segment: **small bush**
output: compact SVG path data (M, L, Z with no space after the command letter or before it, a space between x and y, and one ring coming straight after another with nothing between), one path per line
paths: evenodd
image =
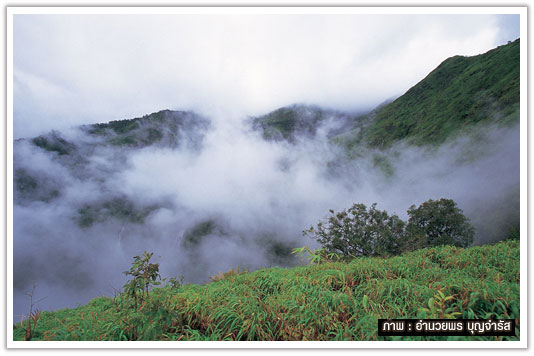
M134 277L124 285L124 293L132 299L135 310L149 295L149 289L151 285L160 285L161 277L159 273L159 264L150 263L150 260L154 253L148 253L145 251L142 256L135 256L134 261L129 271L124 272L124 274Z

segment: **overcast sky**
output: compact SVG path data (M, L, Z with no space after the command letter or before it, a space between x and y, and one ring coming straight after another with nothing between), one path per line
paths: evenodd
M387 99L400 95L423 78L446 58L455 55L475 55L519 37L519 15L201 15L15 15L13 41L14 138L29 137L53 130L84 124L136 117L164 109L194 110L216 119L239 119L247 115L261 114L291 103L311 103L344 110L370 109Z

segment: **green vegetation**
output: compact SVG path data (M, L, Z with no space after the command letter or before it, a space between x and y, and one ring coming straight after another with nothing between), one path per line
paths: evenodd
M376 167L387 177L392 177L394 173L394 169L388 158L386 156L378 154L374 154L373 157L373 163L374 167Z
M281 135L284 139L288 140L291 139L294 132L298 117L297 112L291 108L281 108L263 117L255 119L255 123L261 124L264 130L263 133L264 138L269 139L276 138L277 135Z
M376 203L367 208L364 204L355 204L350 208L337 213L330 209L330 215L326 221L319 222L317 226L303 231L303 234L311 237L320 243L327 254L334 254L347 259L362 256L391 256L407 251L411 251L425 247L430 247L442 245L452 245L466 248L473 241L474 229L453 200L443 199L436 201L430 199L416 208L413 204L408 211L409 220L407 224L395 215L390 216L387 212L376 209Z
M124 197L119 197L94 204L86 204L78 210L77 222L80 227L87 228L91 226L95 223L104 221L110 217L115 218L121 221L142 224L150 212L154 210L154 207L137 207L128 199Z
M46 136L39 136L32 139L33 144L47 151L51 152L55 152L61 155L67 155L76 149L76 146L73 144L60 137L56 132L52 132L52 133Z
M413 204L408 211L409 220L406 228L408 239L412 242L408 244L407 249L413 250L425 247L429 247L449 244L462 247L466 247L473 242L475 231L473 227L453 200L447 199L442 199L438 200L428 200L416 208Z
M19 168L14 170L14 181L16 189L21 193L31 194L37 191L38 185L37 179L33 178L25 169Z
M518 340L520 332L519 316L520 308L519 296L520 268L519 240L508 240L492 245L464 248L445 246L423 249L390 258L362 257L349 262L327 262L288 269L278 268L263 269L248 273L235 273L205 285L167 285L151 290L137 309L125 308L125 298L132 298L124 293L114 298L103 297L94 299L85 306L51 312L42 311L31 340ZM468 318L516 318L516 337L377 337L377 318L443 318L447 317ZM14 326L14 340L23 340L26 329L25 322Z
M111 129L117 135L107 141L112 145L117 146L137 146L142 147L150 145L159 141L164 137L161 131L153 127L149 127L143 131L141 128L140 123L149 123L153 124L156 122L160 124L164 122L166 115L171 111L165 110L160 112L138 118L132 119L112 121L108 123L95 124L91 126L88 132L94 135L98 135L107 136L107 129Z
M336 112L322 109L314 106L296 105L280 108L263 116L252 118L252 127L255 129L261 129L264 139L271 140L285 140L293 143L296 134L314 135L320 122L331 116L336 116L340 119L347 120L346 116Z
M137 141L135 136L131 135L127 136L120 136L109 140L109 143L115 146L137 146Z
M149 298L149 291L151 286L160 285L161 283L161 277L159 273L159 264L150 263L150 260L154 253L148 253L145 251L142 257L140 256L135 256L134 261L129 271L124 272L125 274L134 277L124 285L124 292L133 302L133 308L137 309L139 305L143 304L145 299Z
M217 275L210 277L210 281L214 282L219 281L230 278L230 277L247 273L249 272L246 268L242 268L238 266L236 269L232 268L232 269L226 272L220 272Z
M154 128L149 128L147 131L147 137L143 139L143 143L147 145L150 145L161 140L163 138L163 134L158 130Z
M141 148L155 144L165 139L165 143L172 146L177 144L180 136L183 135L189 140L196 144L202 139L204 130L210 125L208 120L191 112L181 111L162 110L154 113L133 119L119 120L109 122L90 125L85 127L86 132L92 135L99 136L103 139L102 143L114 146L123 147L130 147Z
M51 181L46 179L46 177L40 177L38 178L34 176L24 168L14 168L14 192L18 199L27 200L48 202L60 196L60 191Z
M400 242L402 241L404 232L404 222L395 215L391 216L385 211L379 211L374 203L369 209L363 204L354 204L351 208L336 213L332 209L326 222L319 222L316 228L312 227L308 230L303 231L303 235L308 235L320 242L327 253L333 253L341 255L347 258L352 258L360 256L370 256L393 255L399 253Z
M363 146L384 149L401 140L406 140L409 144L437 146L461 132L469 132L479 123L496 123L500 125L510 125L519 121L520 76L520 38L513 42L496 48L484 54L470 57L456 56L447 59L426 77L404 94L392 102L379 106L369 113L352 118L339 116L344 122L344 129L329 139L334 144L344 147L350 159L356 157ZM283 139L292 142L296 133L315 133L318 125L330 112L318 108L295 105L278 109L266 115L252 119L252 128L262 130L264 138L278 140ZM377 155L372 162L387 175L392 175L391 166L381 157Z
M209 235L214 233L219 234L225 234L223 230L218 226L216 220L208 219L210 220L203 221L195 225L184 233L183 242L184 247L192 247L197 245L201 242L203 238Z
M112 121L108 123L101 123L92 125L92 129L89 133L96 134L104 134L106 129L111 129L117 134L124 134L136 129L139 128L138 119L126 119L124 120L118 120Z
M362 141L374 147L384 148L399 140L407 139L412 143L418 145L431 144L438 145L454 134L469 128L479 122L498 122L502 124L517 122L519 118L520 78L520 39L477 56L469 57L457 56L447 59L424 79L396 100L373 113L374 117L370 125L353 140Z

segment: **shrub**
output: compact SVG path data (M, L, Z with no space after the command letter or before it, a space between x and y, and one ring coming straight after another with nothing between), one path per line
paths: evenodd
M361 256L389 256L422 248L443 245L452 245L465 248L473 242L474 234L474 229L457 205L453 200L443 198L439 200L429 200L417 207L413 204L407 211L409 219L407 224L395 215L390 216L387 212L376 209L376 202L369 209L363 204L355 204L349 209L337 213L331 210L326 222L319 222L316 228L312 227L302 233L315 239L322 244L325 256L329 254L336 254L346 258L351 258ZM320 259L319 254L311 255L312 259ZM305 252L303 247L300 252Z
M406 228L405 240L403 244L404 250L414 250L420 248L444 245L453 245L461 247L466 247L473 242L474 233L474 229L457 205L452 199L443 199L437 200L429 200L423 203L417 208L413 205L407 210L409 218Z
M133 302L134 309L137 309L138 305L143 303L144 300L148 299L149 293L149 289L151 285L160 285L161 277L159 273L159 264L150 263L150 260L154 253L148 253L145 251L142 256L135 256L134 261L129 271L124 272L124 274L134 277L124 285L124 292Z
M363 204L354 204L350 209L337 213L330 209L331 214L328 218L326 222L319 222L316 228L312 227L308 230L303 231L303 235L308 235L320 242L327 253L332 253L339 254L345 257L372 256L393 255L398 253L400 246L399 244L403 235L404 227L404 222L395 215L389 216L387 212L376 209L376 204L371 205L369 209Z

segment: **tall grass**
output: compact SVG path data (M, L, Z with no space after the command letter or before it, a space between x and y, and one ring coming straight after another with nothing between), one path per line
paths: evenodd
M121 310L123 294L115 298L101 297L82 307L42 313L32 340L369 340L518 340L520 331L519 314L520 309L519 290L520 272L518 240L509 240L493 245L478 246L465 249L448 246L424 249L391 258L358 258L349 263L341 262L329 262L292 268L268 268L249 273L232 273L205 285L166 286L152 290L146 303L136 310ZM377 319L382 318L448 318L516 318L516 337L378 337L377 332ZM24 325L17 324L14 328L14 340L24 340Z

